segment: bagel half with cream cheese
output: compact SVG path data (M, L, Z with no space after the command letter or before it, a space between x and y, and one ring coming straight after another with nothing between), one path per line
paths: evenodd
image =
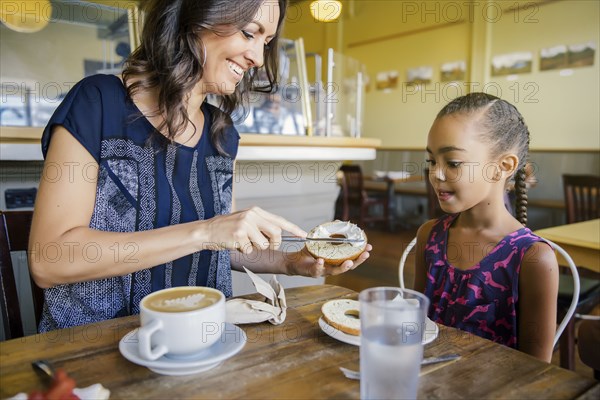
M360 335L359 303L357 300L345 299L337 299L325 302L321 309L325 322L331 326L345 333L356 336Z
M345 221L336 220L319 225L309 232L308 237L321 238L346 238L359 240L358 242L348 243L336 243L321 241L312 241L308 240L306 243L306 248L311 255L316 258L323 258L327 264L334 265L339 265L348 260L355 260L365 249L367 245L367 238L365 232L356 225Z

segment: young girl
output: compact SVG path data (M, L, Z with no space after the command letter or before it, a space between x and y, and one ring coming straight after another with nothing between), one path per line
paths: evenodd
M458 328L523 351L547 362L551 359L556 323L556 311L558 284L558 267L556 258L550 246L524 226L527 219L526 212L525 167L528 153L529 133L521 115L513 105L496 97L482 93L473 93L453 100L439 112L429 132L427 145L430 181L437 195L441 207L448 215L427 222L420 227L417 236L417 246L415 289L424 292L431 300L428 316L435 322ZM517 194L517 221L504 206L505 188L514 177Z

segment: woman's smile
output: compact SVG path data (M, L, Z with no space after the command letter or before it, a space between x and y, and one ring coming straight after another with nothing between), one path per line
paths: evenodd
M238 81L240 81L243 77L245 71L243 67L242 67L238 64L230 60L226 60L230 70Z

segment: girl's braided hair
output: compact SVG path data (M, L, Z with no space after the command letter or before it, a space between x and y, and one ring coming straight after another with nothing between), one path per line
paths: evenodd
M479 124L483 127L482 134L483 139L490 145L492 157L511 151L516 152L519 162L514 178L514 183L516 194L516 217L523 225L527 225L527 190L526 183L530 134L522 116L515 106L495 96L479 92L459 97L453 100L438 113L437 118L457 113L468 114L481 113Z

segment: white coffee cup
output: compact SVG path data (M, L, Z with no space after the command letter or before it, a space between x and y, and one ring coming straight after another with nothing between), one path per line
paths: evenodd
M140 322L141 326L138 331L138 349L141 357L148 360L156 360L164 355L175 358L188 356L210 347L220 338L225 321L225 297L221 291L207 287L185 286L159 290L144 297L140 304Z

